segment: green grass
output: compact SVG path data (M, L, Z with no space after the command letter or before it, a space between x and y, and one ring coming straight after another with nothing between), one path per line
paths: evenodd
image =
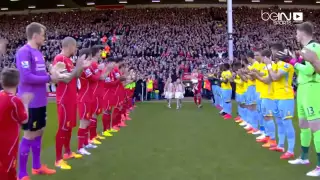
M113 137L104 140L98 149L91 150L92 155L80 160L73 160L69 161L73 169L69 171L58 170L55 176L33 176L31 180L103 180L107 179L118 180L239 180L266 180L289 179L300 180L309 179L304 174L313 168L315 164L311 166L293 166L279 159L280 153L271 152L261 147L261 144L256 143L254 136L246 134L242 128L232 121L225 121L218 115L218 111L209 104L205 104L203 109L196 109L193 103L185 103L181 110L169 109L162 103L143 103L131 115L133 121L128 122L128 127L124 128ZM48 124L44 138L42 158L43 162L53 167L55 156L54 141L57 124L56 108L55 104L49 104L49 113ZM74 131L73 148L76 148L76 131ZM310 159L315 162L315 154L312 148ZM297 138L296 153L299 154L299 140Z

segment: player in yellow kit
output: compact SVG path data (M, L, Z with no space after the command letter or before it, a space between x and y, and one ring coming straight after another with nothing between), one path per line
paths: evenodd
M254 74L256 78L260 80L262 82L261 85L260 93L261 101L261 111L264 117L264 124L267 131L266 137L262 139L257 140L257 142L261 142L265 144L261 145L266 148L269 148L277 146L276 142L275 131L275 124L273 118L274 112L275 112L274 91L274 84L271 80L269 76L268 69L266 68L271 68L275 71L277 67L275 63L273 63L269 65L271 66L261 66L261 71L259 72L256 71ZM271 51L267 50L263 50L261 53L263 60L271 57Z
M231 100L232 96L232 88L230 82L231 77L232 79L232 74L230 70L230 66L228 63L224 63L222 67L221 80L221 89L223 105L223 112L222 114L224 119L231 119L232 117L231 112L232 114L232 104Z
M294 114L294 91L292 85L293 78L294 72L294 67L290 64L283 61L277 55L279 51L283 52L285 50L284 46L280 43L274 43L271 47L272 52L274 60L276 60L277 67L277 71L273 71L270 67L268 70L270 77L274 83L274 96L276 108L275 119L277 124L278 140L278 145L269 149L275 151L283 152L285 151L284 147L285 139L287 139L288 145L288 151L281 155L280 159L289 159L294 157L295 136L295 132L294 127L292 121ZM265 60L267 67L271 65L272 61L269 59Z
M258 102L258 97L256 84L256 80L254 76L250 75L250 72L254 70L259 70L260 63L261 59L260 53L258 50L255 54L251 52L250 51L247 55L247 59L250 64L249 64L247 68L248 68L250 77L248 80L248 89L246 94L247 100L246 98L247 103L248 113L247 117L250 124L244 129L247 129L249 134L259 135L263 133L263 132L259 130L259 126L260 124L262 130L264 129L263 126L263 120L259 119L259 118L261 114L257 104Z
M247 83L242 79L239 71L242 67L242 64L238 62L233 65L233 68L236 73L233 81L235 82L236 86L236 101L238 104L238 110L239 116L240 118L235 122L241 122L243 118L244 120L246 116L245 100L245 96L244 95L247 89Z

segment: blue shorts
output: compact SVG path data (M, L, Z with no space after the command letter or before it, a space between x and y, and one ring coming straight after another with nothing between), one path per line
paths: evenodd
M218 92L217 89L218 86L216 85L212 85L212 91L214 95L217 95Z
M261 111L263 116L273 116L276 110L276 105L274 100L268 99L263 98L262 100L261 98Z
M232 90L230 89L221 89L222 98L224 102L231 102L232 94Z
M238 104L244 104L245 102L245 95L243 94L238 94L237 92L236 97L236 99L235 99Z
M220 97L222 97L221 88L220 86L217 86L216 91L217 91L217 95Z
M261 102L260 93L258 92L255 93L256 97L257 111L260 112L261 112Z
M246 104L249 105L256 104L256 87L254 86L249 86L246 93Z
M289 119L293 118L294 114L295 103L294 99L289 99L285 100L275 100L275 105L276 107L275 112L276 116L277 116L284 120L285 119Z

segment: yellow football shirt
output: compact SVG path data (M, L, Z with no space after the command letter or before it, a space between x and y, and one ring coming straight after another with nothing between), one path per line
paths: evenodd
M264 99L274 99L274 82L272 82L268 84L266 84L262 82L261 86L260 97ZM261 72L265 73L264 74L263 78L265 78L269 76L269 74L266 66L265 65ZM272 65L272 70L276 71L277 70L277 66L274 62Z
M293 99L294 97L294 93L292 85L294 72L294 68L292 65L282 61L278 61L280 62L277 62L277 69L278 73L279 71L285 75L280 78L280 79L274 82L274 98L277 99L281 100L288 99Z
M227 70L229 71L223 71L221 74L221 78L223 81L228 80L232 77L232 75L231 71ZM232 89L230 82L228 81L227 83L221 82L221 88L227 90Z
M263 82L262 82L258 79L255 80L256 88L256 92L260 93L263 85ZM262 72L262 69L265 68L265 64L263 63L261 63L257 62L257 65L255 67L256 70L260 72Z
M235 77L234 81L236 84L236 93L239 94L244 94L245 90L244 85L245 85L244 80L243 82L239 75L236 75L236 79Z
M258 70L259 68L260 63L256 61L251 65L248 65L247 67L250 71L254 69ZM251 80L249 78L247 84L248 82L248 86L256 85L256 81L255 80Z

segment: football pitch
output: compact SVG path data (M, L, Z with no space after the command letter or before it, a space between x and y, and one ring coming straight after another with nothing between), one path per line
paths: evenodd
M165 102L147 102L138 104L138 106L131 114L132 121L127 121L128 126L122 129L112 137L108 138L96 149L89 151L93 154L80 159L68 161L73 169L68 171L57 170L57 174L50 176L31 176L32 180L149 180L267 180L288 179L295 180L311 179L304 175L314 168L316 160L314 149L310 150L310 159L313 163L308 166L293 166L280 159L280 153L270 151L261 147L261 144L256 143L253 135L246 134L245 130L232 120L224 120L219 116L218 111L207 102L202 109L197 109L193 103L184 103L182 110L176 110L174 103L172 109L167 109ZM55 157L55 135L57 127L57 120L56 105L51 102L48 106L48 124L44 138L42 158L43 163L53 168ZM73 133L72 146L75 151L77 140L77 133L75 129ZM297 131L296 155L299 155L300 145L299 135ZM297 128L297 119L295 123Z

